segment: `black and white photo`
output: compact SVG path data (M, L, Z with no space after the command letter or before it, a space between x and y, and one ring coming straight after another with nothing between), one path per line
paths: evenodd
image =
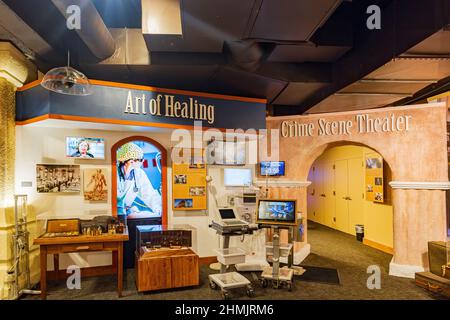
M80 166L78 165L66 165L60 164L56 165L38 164L36 167L36 177L37 193L79 193L81 189Z

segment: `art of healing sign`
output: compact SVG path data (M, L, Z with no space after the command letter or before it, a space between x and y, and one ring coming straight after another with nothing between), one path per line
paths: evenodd
M178 127L192 127L198 121L205 127L231 129L266 129L266 100L258 99L228 96L213 94L138 86L115 83L104 83L92 85L92 94L87 96L72 96L60 94L49 91L38 85L17 93L16 121L25 121L48 115L48 118L101 122L149 126Z
M215 120L215 106L212 104L207 104L199 102L196 98L190 97L184 99L168 94L156 94L154 98L147 98L146 94L135 96L132 95L131 89L128 93L126 104L124 110L125 113L158 116L188 119L199 121L207 121L208 124L214 124Z

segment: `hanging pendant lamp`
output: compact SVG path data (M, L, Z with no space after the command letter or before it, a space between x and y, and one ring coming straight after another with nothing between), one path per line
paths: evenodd
M67 66L54 68L48 71L43 78L41 82L41 85L48 90L63 94L72 95L83 96L90 95L92 92L91 85L88 78L82 73L74 68L70 67L70 52L68 52L68 61Z

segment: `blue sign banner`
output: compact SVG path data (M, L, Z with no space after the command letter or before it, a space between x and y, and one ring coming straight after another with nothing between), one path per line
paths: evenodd
M266 129L266 104L264 99L243 98L174 90L145 87L129 85L113 84L115 85L92 85L93 93L88 96L74 96L55 93L47 90L39 85L17 92L16 101L16 121L20 122L47 115L51 116L66 116L62 119L97 119L99 123L104 119L110 122L125 123L141 125L172 127L194 126L194 121L201 121L204 127L209 127L227 129Z

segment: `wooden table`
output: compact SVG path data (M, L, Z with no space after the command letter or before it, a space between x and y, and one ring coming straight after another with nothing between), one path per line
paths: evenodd
M59 270L59 253L70 253L96 251L110 251L113 255L112 266L100 267L81 268L81 276L89 276L111 274L117 273L117 292L119 297L122 297L123 279L123 242L129 240L127 229L123 234L105 234L97 236L90 236L84 235L65 237L40 237L34 240L34 244L40 246L40 263L41 275L40 279L41 295L41 299L46 299L47 293L47 278L52 276L56 280L63 276L63 274L67 275L64 270ZM47 271L47 254L54 254L54 272Z

